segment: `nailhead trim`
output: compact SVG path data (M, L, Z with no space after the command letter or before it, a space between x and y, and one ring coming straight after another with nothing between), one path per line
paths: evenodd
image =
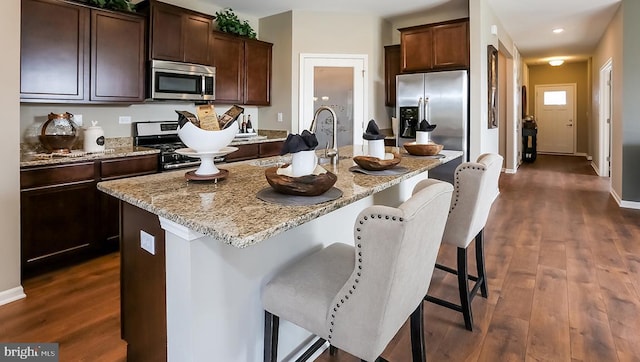
M468 164L463 166L456 170L455 177L455 197L454 197L450 207L449 214L455 209L459 200L460 194L460 175L464 170L469 169L475 170L486 171L486 167L482 166L475 166L471 164Z
M363 244L359 243L356 246L358 250L357 253L358 257L357 262L357 267L359 271L356 272L356 277L350 289L348 289L348 294L346 294L341 298L339 303L337 303L333 309L334 313L331 314L331 318L330 325L333 327L329 328L328 341L330 342L332 338L333 328L335 320L336 315L338 310L345 302L349 300L349 295L353 295L356 289L356 285L359 283L359 279L362 275L361 271L363 270L362 264L363 260L362 245ZM372 214L369 216L365 216L357 222L361 225L370 218L373 219L380 219L385 218L383 219L402 222L405 220L401 217L392 216L377 214L379 215ZM360 227L356 228L356 238L358 240L362 240L362 236L358 234L362 231Z

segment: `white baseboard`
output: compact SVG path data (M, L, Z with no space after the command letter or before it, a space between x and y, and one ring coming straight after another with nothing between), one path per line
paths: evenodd
M503 172L507 174L516 174L517 170L515 169L505 169L507 168L503 169Z
M596 174L596 175L601 176L599 173L599 169L597 165L593 162L590 163L591 166L594 170Z
M610 193L613 197L619 207L624 208L635 209L639 209L640 211L640 202L629 201L625 201L621 199L619 195L614 191L616 190L611 189Z
M20 287L17 287L0 292L0 306L10 303L17 300L22 299L26 297L26 294L25 294L22 286L18 286Z

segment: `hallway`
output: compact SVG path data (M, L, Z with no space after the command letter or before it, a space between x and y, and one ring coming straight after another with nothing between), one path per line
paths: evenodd
M425 304L425 331L429 361L638 361L640 353L640 210L619 209L609 194L607 180L596 176L587 161L580 157L540 155L535 163L522 165L517 174L501 174L500 195L494 205L485 234L489 299L478 297L473 302L474 332L465 331L461 314L430 303ZM124 361L126 345L119 338L119 261L116 253L68 269L28 280L24 284L28 298L0 307L0 342L60 342L61 361ZM406 324L382 355L391 362L410 361L409 331ZM456 277L436 270L429 293L455 301L457 297ZM446 246L441 249L440 262L453 266L456 250ZM342 351L332 358L327 351L317 361L358 361Z

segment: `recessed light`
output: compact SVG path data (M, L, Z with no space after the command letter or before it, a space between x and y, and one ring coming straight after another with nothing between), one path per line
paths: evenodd
M563 32L565 30L562 28L556 28L552 30L554 32L552 33L558 34Z
M564 62L564 60L560 59L553 59L549 61L549 64L552 66L559 66L563 64Z

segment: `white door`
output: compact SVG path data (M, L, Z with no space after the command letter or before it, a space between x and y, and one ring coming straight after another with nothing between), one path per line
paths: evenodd
M310 127L316 109L323 105L331 107L336 113L338 120L338 146L362 144L362 135L364 128L367 91L366 87L367 55L329 54L300 54L300 90L298 128L298 133ZM329 112L324 111L320 114L316 128L316 133L319 143L319 148L324 148L328 140L332 139L332 126Z
M535 115L538 126L537 143L537 150L541 152L571 154L575 153L575 144L576 124L575 120L576 108L575 102L576 84L564 84L562 85L536 85L536 111Z

